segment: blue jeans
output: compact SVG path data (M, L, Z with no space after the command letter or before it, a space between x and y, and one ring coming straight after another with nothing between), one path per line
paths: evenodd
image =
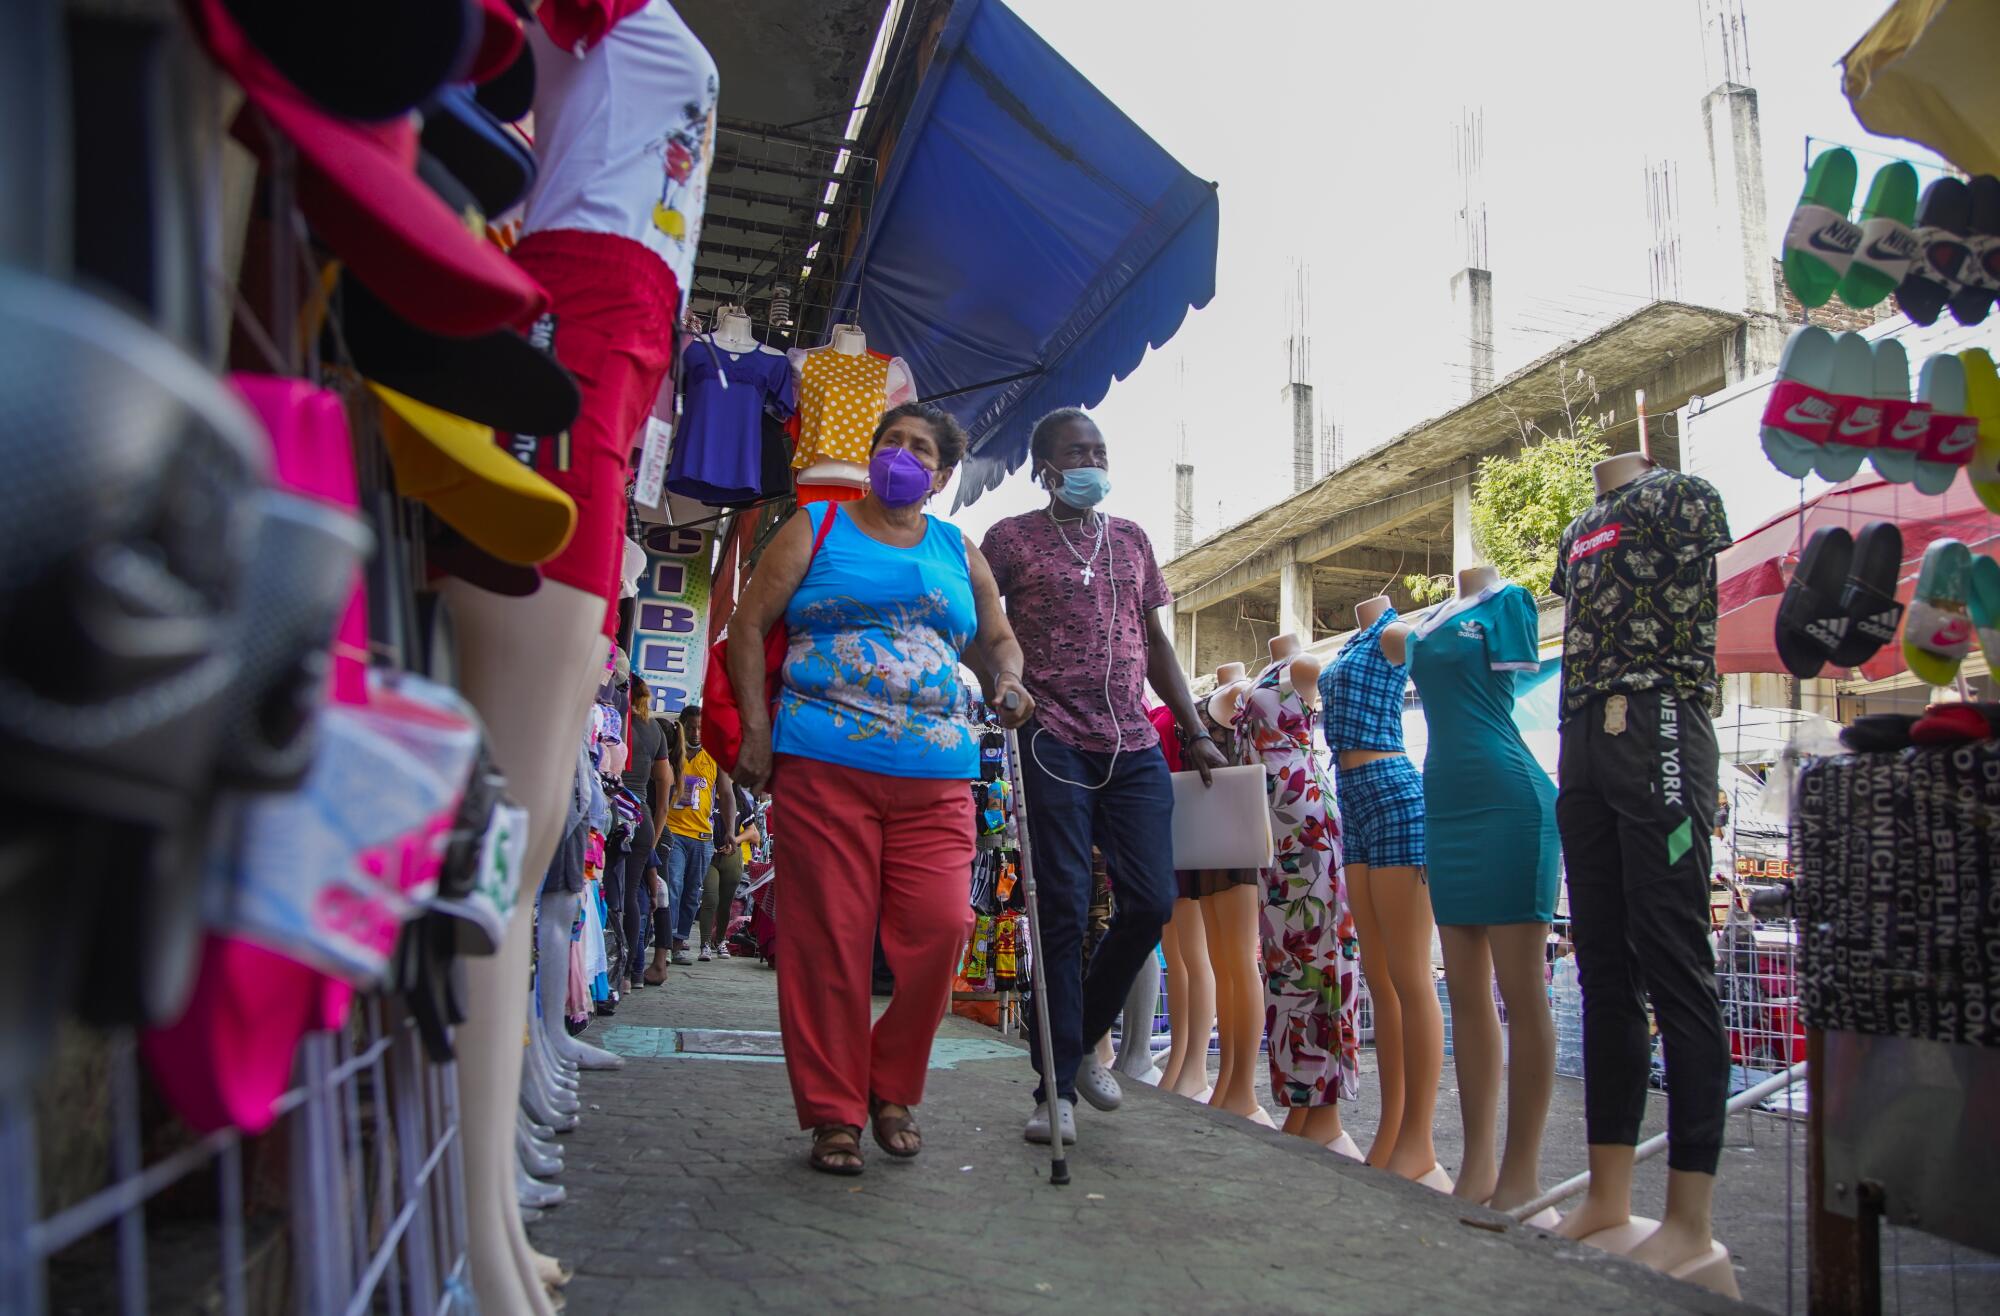
M1086 1051L1108 1032L1138 971L1147 965L1176 899L1171 846L1172 791L1166 761L1158 749L1128 750L1118 756L1075 750L1030 722L1019 734L1043 944L1036 946L1046 978L1057 1093L1074 1101L1076 1076ZM1085 973L1081 954L1093 885L1092 846L1103 853L1113 886L1113 918ZM1030 1056L1038 1075L1042 1066L1033 1010L1029 1010Z
M685 941L691 932L703 898L705 878L713 854L713 841L708 838L694 838L671 834L663 839L663 858L669 892L667 908L672 914L673 939L677 942Z

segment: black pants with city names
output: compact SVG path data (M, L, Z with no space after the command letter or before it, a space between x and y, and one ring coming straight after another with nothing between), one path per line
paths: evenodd
M1651 1069L1646 997L1649 993L1663 1040L1668 1096L1669 1163L1672 1169L1712 1174L1717 1170L1724 1127L1729 1058L1719 1005L1710 932L1711 839L1717 798L1718 748L1707 707L1663 689L1601 698L1566 718L1561 731L1557 809L1582 994L1587 1137L1592 1145L1635 1145L1639 1139Z

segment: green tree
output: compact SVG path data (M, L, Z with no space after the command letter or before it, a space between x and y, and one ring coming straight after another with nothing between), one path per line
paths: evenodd
M1571 377L1566 368L1561 376L1563 412L1555 435L1516 416L1524 445L1517 455L1485 458L1477 469L1470 510L1475 542L1504 579L1520 584L1539 596L1548 589L1562 532L1596 497L1591 467L1611 455L1596 418L1581 409L1598 398L1594 381L1579 368ZM1412 575L1403 582L1417 604L1426 605L1450 596L1456 586L1451 576Z

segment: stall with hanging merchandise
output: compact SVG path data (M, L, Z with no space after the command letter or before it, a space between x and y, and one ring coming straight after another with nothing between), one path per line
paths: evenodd
M1773 771L1791 807L1789 856L1759 868L1779 884L1751 902L1772 924L1743 953L1775 978L1783 1062L1804 1061L1809 1299L1814 1311L1881 1311L1884 1223L1991 1252L2000 1248L1977 1197L1996 1170L1976 1115L2000 1088L1987 1006L2000 982L1990 947L2000 935L1992 889L2000 868L1989 841L2000 829L2000 705L1993 702L1991 667L2000 654L2000 383L1984 333L1924 333L1899 322L1862 335L1802 326L1789 339L1762 416L1761 446L1778 471L1834 486L1742 536L1721 560L1720 660L1724 670L1838 680L1840 728L1793 743ZM1781 256L1785 281L1802 305L1875 306L1889 296L1911 324L1969 329L1987 322L2000 284L2000 198L1990 82L1973 70L1992 14L1963 0L1901 0L1864 35L1844 60L1845 89L1863 126L1936 149L1950 167L1891 158L1865 171L1855 151L1831 142L1808 143L1806 175ZM1939 350L1913 361L1904 340L1939 339Z

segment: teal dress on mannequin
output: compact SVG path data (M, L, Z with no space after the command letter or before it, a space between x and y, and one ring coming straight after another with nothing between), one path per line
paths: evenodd
M1416 625L1408 638L1406 660L1426 715L1430 736L1424 764L1428 877L1435 918L1440 925L1488 925L1553 921L1559 877L1560 846L1554 813L1556 788L1529 750L1512 716L1516 673L1538 670L1536 605L1527 589L1503 582L1445 605Z

